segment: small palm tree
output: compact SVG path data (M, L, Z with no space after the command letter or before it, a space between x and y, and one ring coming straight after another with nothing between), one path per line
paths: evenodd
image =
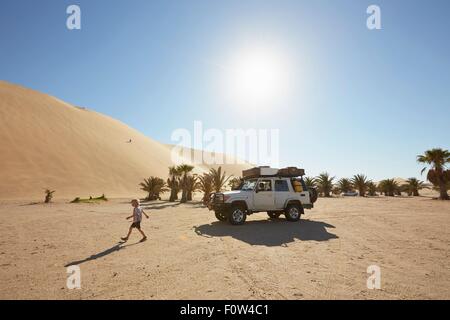
M44 202L46 203L50 203L53 197L53 195L55 192L55 190L51 191L50 189L45 189L45 198Z
M336 177L330 177L330 176L327 172L323 172L325 173L322 173L315 179L317 184L318 190L324 197L330 197L330 194L333 188L333 181Z
M377 193L377 188L376 184L372 181L369 181L367 184L367 191L369 196L375 196L377 195L376 191Z
M419 191L426 188L429 188L429 186L424 183L425 182L419 180L416 178L410 178L406 180L406 184L405 184L402 186L404 191L409 195L407 196L420 196Z
M359 194L359 196L364 197L367 190L368 183L369 181L365 175L361 174L356 174L352 179L352 183L354 187L358 190Z
M167 185L170 189L170 194L169 201L172 202L177 200L178 199L178 195L180 188L180 178L181 174L177 167L173 166L169 168L169 177L167 180Z
M189 187L187 179L191 172L194 168L192 165L184 164L182 164L177 167L177 170L180 172L181 178L180 184L182 192L182 196L180 202L184 203L188 201L187 196L188 198L188 187Z
M141 186L141 190L142 190L148 193L146 200L156 200L160 198L160 193L162 193L168 191L168 188L166 188L166 185L163 179L156 177L151 176L147 179L143 179L145 180L139 184Z
M420 163L426 164L431 167L428 172L427 179L434 185L439 187L440 194L439 199L444 200L449 200L450 198L447 192L448 188L448 182L450 182L450 170L446 170L447 163L450 163L450 151L438 148L428 150L422 155L417 155L417 161ZM424 167L421 172L422 173L428 168Z
M399 191L399 186L397 182L393 179L386 179L381 181L380 180L378 187L381 193L382 192L386 196L394 197Z
M305 184L308 189L311 188L313 188L317 186L317 182L315 178L313 177L305 177L304 180Z
M188 201L192 201L193 197L193 193L198 190L198 177L195 173L194 175L191 175L187 176L186 181L187 202Z
M198 187L199 190L204 193L202 201L205 205L208 202L210 194L212 193L213 189L213 181L212 176L208 173L204 173L203 175L199 176Z
M176 201L178 198L178 193L180 189L180 183L179 179L174 179L168 178L166 182L166 184L168 188L170 191L169 201L172 202Z
M227 178L225 170L222 174L222 166L217 169L211 168L209 173L212 177L213 190L216 192L221 192L224 188L227 182L230 178L230 176L228 176Z
M353 186L351 180L346 178L342 178L337 182L336 189L337 189L337 193L345 193L349 192L353 190Z

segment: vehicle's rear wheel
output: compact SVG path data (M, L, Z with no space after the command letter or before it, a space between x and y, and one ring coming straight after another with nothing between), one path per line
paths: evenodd
M243 224L246 220L247 215L244 208L243 208L239 206L232 206L228 216L228 221L233 225L239 225Z
M227 216L226 216L225 212L221 211L215 211L215 215L218 220L223 222L227 220Z
M287 220L293 222L299 221L301 216L302 213L303 215L303 209L300 205L296 204L291 204L287 206L285 210L285 215Z
M268 211L267 213L270 218L274 219L278 219L280 217L281 213L279 212L272 211Z

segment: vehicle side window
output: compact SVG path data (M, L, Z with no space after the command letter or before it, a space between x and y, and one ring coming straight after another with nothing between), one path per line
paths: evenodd
M241 190L246 191L254 190L257 180L246 180L243 184L242 188L241 189Z
M288 184L286 180L276 180L275 183L275 191L278 192L287 192L289 191Z
M272 191L272 185L271 180L260 180L258 183L258 191Z

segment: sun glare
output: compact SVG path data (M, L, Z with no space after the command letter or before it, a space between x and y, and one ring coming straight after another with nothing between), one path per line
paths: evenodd
M286 98L289 84L288 69L286 65L286 60L279 54L273 51L262 48L252 48L236 53L228 67L227 86L229 95L233 102L245 107L265 107L277 104Z

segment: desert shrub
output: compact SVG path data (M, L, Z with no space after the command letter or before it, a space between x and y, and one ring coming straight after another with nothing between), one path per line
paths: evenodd
M103 193L102 196L97 197L93 198L91 195L88 199L83 199L79 197L77 197L69 203L94 203L100 201L109 201Z
M55 190L51 191L50 189L46 189L45 192L45 198L44 202L46 203L50 203L53 197L53 195L55 192Z

